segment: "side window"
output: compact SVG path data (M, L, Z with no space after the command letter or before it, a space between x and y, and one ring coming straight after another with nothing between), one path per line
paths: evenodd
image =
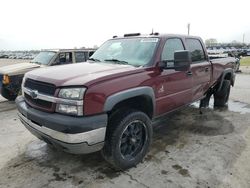
M166 42L164 47L163 50L161 58L163 60L170 61L174 61L174 55L175 51L184 50L184 47L182 42L181 39L177 38L171 38L173 39L168 39Z
M96 51L90 51L89 53L89 57L91 57L94 53Z
M205 56L203 48L199 40L197 39L186 39L186 42L187 48L191 53L192 62L196 62L205 60Z
M75 59L76 63L83 62L85 62L85 53L83 52L75 52Z
M61 65L68 64L72 63L72 53L70 52L63 52L59 53L59 54L56 60L55 65Z

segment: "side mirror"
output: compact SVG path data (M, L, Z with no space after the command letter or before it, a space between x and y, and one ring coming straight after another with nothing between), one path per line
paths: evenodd
M188 51L186 50L182 50L184 51L176 51L174 54L174 69L177 71L185 71L189 70L191 62L191 53Z
M159 62L159 67L163 69L173 69L177 71L185 71L189 70L191 62L191 53L189 51L185 50L181 51L176 51L174 54L174 61L163 61Z

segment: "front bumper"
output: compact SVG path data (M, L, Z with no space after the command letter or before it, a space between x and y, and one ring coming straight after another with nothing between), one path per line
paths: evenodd
M16 100L18 110L18 114L21 121L30 132L40 139L55 147L63 150L70 153L79 154L89 153L101 150L104 144L107 122L107 114L98 115L89 117L75 117L63 115L55 113L50 113L39 111L27 105L22 97L18 97ZM90 125L94 125L91 127Z

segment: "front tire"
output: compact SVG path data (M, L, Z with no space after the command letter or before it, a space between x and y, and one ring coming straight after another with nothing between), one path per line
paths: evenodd
M3 87L2 86L1 93L2 96L10 101L14 101L18 95L15 93L13 93L7 89Z
M229 80L224 80L222 86L221 90L215 93L214 96L214 106L217 107L222 107L226 106L227 103L229 98L230 93L231 83Z
M104 147L102 151L103 157L118 170L124 170L136 166L140 162L141 162L147 153L149 149L152 139L152 135L153 131L152 130L151 121L148 116L144 113L139 111L128 109L130 110L121 110L113 114L111 114L107 130L105 143Z

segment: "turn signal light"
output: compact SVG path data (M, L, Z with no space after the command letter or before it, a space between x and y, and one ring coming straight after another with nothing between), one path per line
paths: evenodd
M3 79L2 83L5 84L9 84L10 83L10 79L8 75L3 75Z

